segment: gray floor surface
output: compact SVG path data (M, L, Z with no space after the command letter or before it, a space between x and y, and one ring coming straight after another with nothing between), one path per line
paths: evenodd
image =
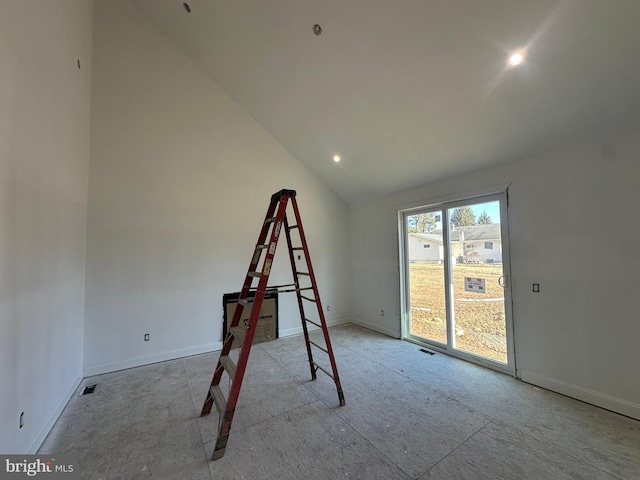
M302 336L284 338L253 347L224 458L210 462L218 421L217 412L205 417L198 417L218 358L218 352L179 359L84 379L81 386L97 383L95 394L80 396L76 392L42 446L40 454L77 454L82 479L325 479L640 479L640 422L540 389L487 369L442 354L426 355L414 344L392 339L352 325L330 328L331 337L347 403L340 408L333 380L319 372L318 379L312 383Z

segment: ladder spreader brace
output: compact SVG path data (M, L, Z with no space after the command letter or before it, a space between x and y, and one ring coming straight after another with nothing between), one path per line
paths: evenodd
M247 364L262 304L266 291L296 292L312 380L316 379L316 371L320 370L332 378L335 383L340 404L344 407L345 401L332 348L308 248L296 199L296 191L283 189L272 196L237 304L201 413L201 417L208 415L215 403L220 418L217 438L214 449L212 460L219 459L224 455L239 394ZM269 287L267 285L279 237L284 230L286 238L294 281L292 284ZM313 358L312 345L329 356L330 370L318 364ZM323 332L324 346L309 339L308 323L320 328ZM314 303L318 313L318 321L309 319L305 314L305 302ZM223 372L227 372L231 383L227 399L219 386ZM237 364L228 356L235 338L240 340L240 348ZM251 310L248 324L246 328L239 326L244 307L251 305ZM303 252L306 271L299 271L296 264L294 251ZM296 224L289 225L286 212L289 201L292 205ZM297 230L300 241L300 246L293 246L291 230ZM255 277L258 281L257 287L251 287ZM253 298L249 300L249 292L256 290ZM261 263L263 250L267 254Z

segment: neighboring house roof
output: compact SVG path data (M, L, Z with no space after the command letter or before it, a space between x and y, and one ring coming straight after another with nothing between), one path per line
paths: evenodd
M441 235L434 234L416 233L411 233L410 236L413 236L422 239L430 241L441 244L443 243Z
M451 242L460 242L483 241L487 240L492 241L501 241L500 224L487 224L485 225L479 225L456 227L451 231Z

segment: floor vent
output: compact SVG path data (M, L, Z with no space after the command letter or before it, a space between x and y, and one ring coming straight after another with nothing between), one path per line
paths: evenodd
M85 387L82 391L80 395L82 396L83 395L94 393L96 387L95 383L94 385L90 385L86 386Z
M435 352L430 351L423 348L421 349L420 350L420 351L429 355L435 355Z

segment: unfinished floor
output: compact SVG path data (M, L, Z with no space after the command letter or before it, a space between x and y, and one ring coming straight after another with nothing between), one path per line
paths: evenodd
M640 479L640 422L514 380L507 376L440 354L426 355L414 344L396 340L350 325L329 329L348 405L339 408L335 387L329 378L319 373L318 381L311 382L302 337L287 337L253 347L226 454L221 460L210 462L218 415L199 416L218 353L195 356L84 379L81 386L97 383L95 394L73 397L39 452L49 454L72 453L78 455L82 479L345 479Z

